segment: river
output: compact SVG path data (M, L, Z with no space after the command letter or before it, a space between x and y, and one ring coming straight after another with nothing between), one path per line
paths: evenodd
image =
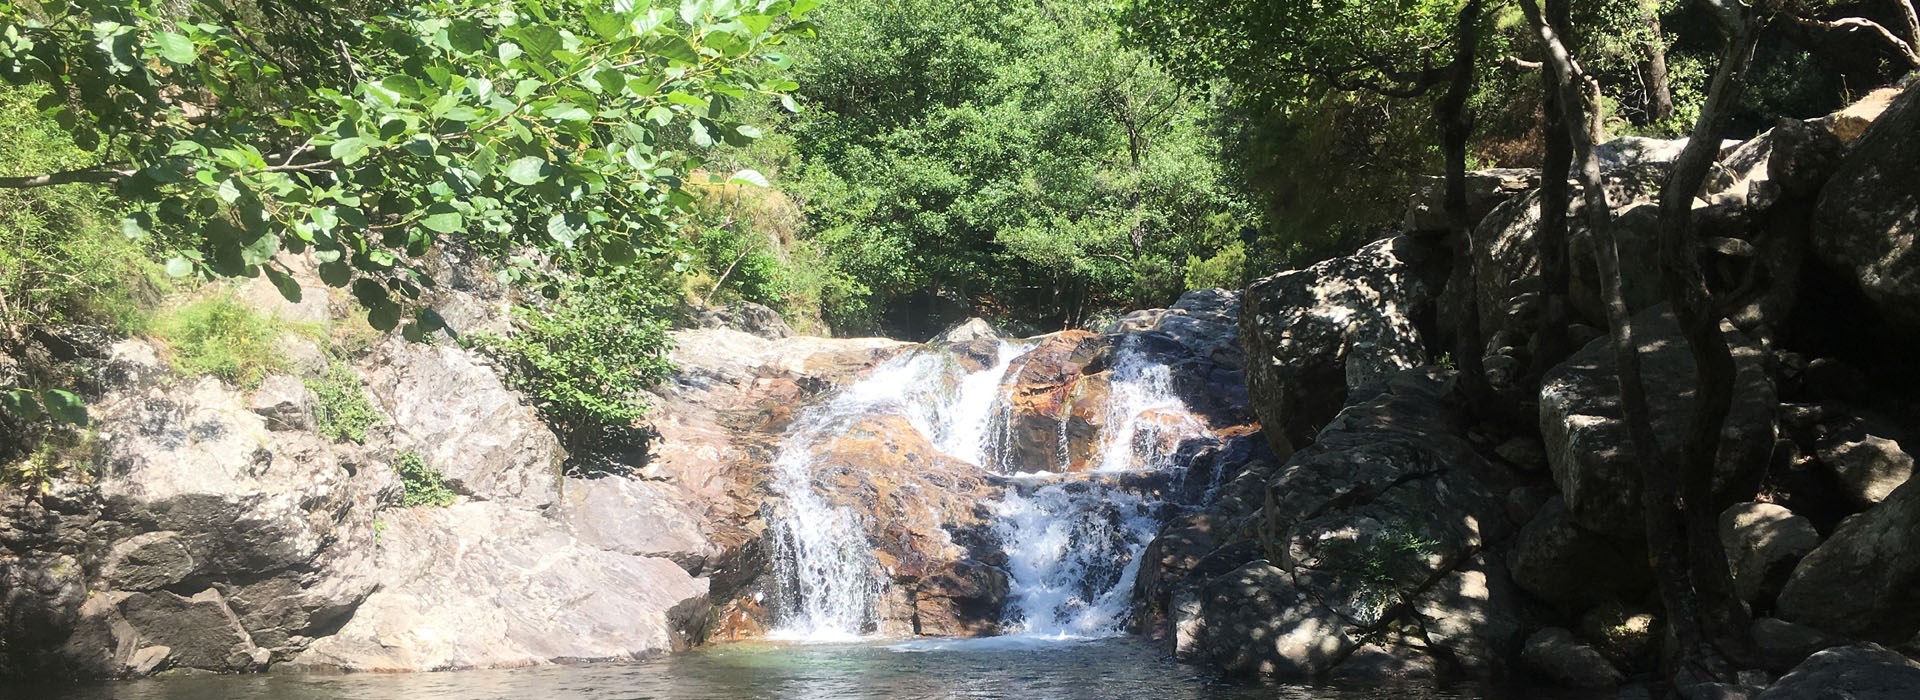
M1188 698L1318 700L1384 700L1577 697L1464 689L1437 690L1419 685L1353 688L1225 682L1207 678L1195 667L1174 663L1147 641L1125 637L1085 641L1053 641L1016 637L967 640L870 641L846 644L775 645L762 643L718 645L650 661L410 674L321 674L277 673L243 676L192 676L151 679L56 690L15 688L17 696L0 689L0 697L63 700L797 700L890 699L1179 700Z

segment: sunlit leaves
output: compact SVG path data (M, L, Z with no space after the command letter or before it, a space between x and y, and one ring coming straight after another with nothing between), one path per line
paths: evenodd
M352 31L313 37L312 55L337 57L344 79L321 85L290 79L280 54L266 53L220 18L196 16L165 0L110 0L84 3L43 3L45 14L29 15L12 4L0 4L0 76L57 88L42 106L83 143L112 143L103 160L129 164L118 193L144 203L123 227L127 234L182 243L165 267L170 275L254 275L285 251L312 254L327 285L351 287L377 328L396 328L413 312L409 333L435 327L417 317L417 300L432 281L416 262L444 236L466 235L486 253L503 259L525 250L589 250L584 266L625 265L664 250L692 196L680 189L700 155L676 150L668 133L690 133L695 146L752 141L763 132L736 120L727 107L741 100L787 101L796 84L773 70L789 37L812 30L799 20L815 2L694 0L670 10L632 2L605 3L582 0L453 0L404 6L346 24ZM534 266L515 264L510 274L527 274Z

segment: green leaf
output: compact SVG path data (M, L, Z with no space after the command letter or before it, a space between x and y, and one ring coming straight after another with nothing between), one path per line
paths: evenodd
M734 173L728 181L729 185L749 185L766 188L771 186L767 178L761 173L753 169L743 169Z
M286 301L297 304L303 300L303 290L299 283L286 273L277 268L269 266L262 268L269 280Z
M131 240L142 240L148 236L152 223L151 216L144 212L134 212L122 220L122 232L125 237Z
M59 422L80 426L88 425L88 417L85 402L76 393L58 389L50 389L42 392L40 399L47 413Z
M567 121L590 121L592 114L586 110L573 104L564 102L548 108L542 112L543 116L556 120Z
M193 262L183 257L176 256L169 259L165 264L165 271L169 276L177 278L183 278L193 274L195 268Z
M165 31L154 32L153 38L155 47L160 58L174 64L187 65L197 60L197 48L191 39L181 34Z
M332 158L340 160L344 165L351 165L359 161L368 153L374 142L363 137L354 136L336 142L329 148L329 153Z
M533 156L527 156L515 160L508 165L505 172L508 179L521 186L531 186L540 182L545 179L542 173L545 163L543 159Z
M44 413L33 392L25 389L14 389L0 394L0 407L25 421L31 421L38 420Z
M369 306L367 319L370 326L384 332L393 330L399 324L400 314L400 306L390 301L383 301Z
M530 53L537 59L545 59L563 46L563 38L559 32L551 27L543 25L532 25L525 27L518 32L516 37L519 41L521 48Z
M273 234L263 234L244 245L241 249L242 261L248 265L260 265L272 260L279 250L280 246L279 237Z
M573 216L563 214L556 214L548 219L547 231L550 237L556 242L564 246L570 247L584 232L572 223Z
M429 214L421 220L421 225L430 230L440 233L454 233L463 230L463 219L461 214L446 205L436 205L436 208L445 207L445 210Z

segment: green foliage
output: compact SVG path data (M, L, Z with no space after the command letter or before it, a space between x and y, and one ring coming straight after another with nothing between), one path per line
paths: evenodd
M126 332L141 330L146 312L164 287L164 277L141 244L122 236L119 213L109 191L99 185L71 184L30 190L0 190L0 331L25 324L56 325L68 323L104 324ZM39 114L33 103L45 90L0 86L0 175L15 176L86 166L94 157L74 145L53 120Z
M383 422L383 417L372 405L364 389L359 374L344 362L331 362L324 376L305 378L304 383L314 398L314 416L318 433L333 439L364 443L368 430Z
M939 324L926 308L971 310L1056 327L1076 323L1102 308L1166 302L1181 290L1186 257L1218 252L1206 242L1226 211L1247 215L1221 175L1203 106L1143 52L1121 46L1110 15L1099 5L1008 0L972 4L953 0L833 3L820 12L821 38L797 50L794 67L805 109L791 121L793 151L781 182L804 204L810 237L829 265L803 281L831 324L843 330L925 331L903 321Z
M1190 289L1221 288L1236 290L1244 287L1248 281L1246 277L1248 262L1246 247L1242 241L1234 241L1209 258L1202 258L1196 255L1188 255L1185 272L1185 286Z
M98 453L97 431L90 428L62 427L48 433L35 449L24 457L0 468L0 486L24 490L36 494L43 494L50 490L55 480L86 475Z
M427 464L421 455L413 451L401 452L395 459L394 467L403 482L403 505L409 507L421 506L442 507L452 504L459 496L446 485L444 474Z
M282 326L277 320L256 313L229 291L221 290L183 305L163 311L155 321L153 329L169 348L175 369L186 375L212 375L245 387L255 387L267 374L284 368L288 362L276 345Z
M174 275L269 276L290 298L301 293L275 255L313 251L326 284L350 288L376 329L393 329L410 315L405 331L417 338L442 324L415 300L430 280L417 261L444 235L464 234L495 258L511 259L510 278L538 277L543 270L519 251L561 252L582 271L672 257L674 220L693 203L685 185L703 150L717 143L747 143L762 131L732 118L735 104L781 98L796 86L781 74L787 40L813 31L803 17L819 0L689 0L674 8L580 0L467 0L358 7L344 13L300 2L324 19L304 32L286 31L289 15L276 5L253 23L279 27L285 45L264 49L246 20L221 3L185 4L164 0L98 0L84 3L0 3L0 76L54 88L38 102L79 144L111 164L60 178L111 183L138 207L123 226L131 236L157 235L176 250L166 269Z
M665 354L670 347L669 323L674 294L663 282L671 277L629 266L601 276L577 279L544 309L516 309L517 329L507 336L475 336L474 343L507 366L510 383L533 398L542 416L566 438L603 426L626 427L645 413L641 391L665 378L673 369Z

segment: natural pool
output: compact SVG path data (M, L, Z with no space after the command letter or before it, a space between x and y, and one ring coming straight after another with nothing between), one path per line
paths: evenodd
M1296 700L1392 700L1513 697L1554 697L1530 693L1513 695L1469 689L1440 691L1424 688L1259 685L1211 680L1192 667L1172 662L1154 645L1127 637L1075 642L1003 637L974 640L925 640L783 646L766 644L719 645L651 661L436 673L327 675L282 673L258 675L160 678L59 690L40 690L9 697L69 700L691 700L988 699L993 698L1052 699L1179 700L1187 698L1278 698Z

